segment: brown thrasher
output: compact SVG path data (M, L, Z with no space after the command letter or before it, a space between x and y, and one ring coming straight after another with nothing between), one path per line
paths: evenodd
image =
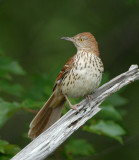
M75 35L74 37L64 37L61 39L67 40L73 42L77 49L77 53L67 61L63 68L58 75L55 82L52 94L48 100L32 121L30 125L29 136L29 137L33 139L35 138L54 123L56 121L60 118L61 112L66 100L68 101L70 107L77 110L76 105L72 105L69 100L68 97L84 97L82 96L88 97L88 94L93 93L99 86L102 78L102 74L104 69L103 64L100 58L99 57L99 52L97 43L94 37L91 33L87 32L86 32Z

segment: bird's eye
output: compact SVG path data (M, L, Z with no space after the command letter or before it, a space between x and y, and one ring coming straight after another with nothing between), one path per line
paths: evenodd
M80 41L84 41L83 37L82 39L81 37Z

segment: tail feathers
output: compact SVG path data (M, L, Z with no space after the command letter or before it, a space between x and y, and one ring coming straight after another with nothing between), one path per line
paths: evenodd
M44 105L42 108L35 117L32 121L30 125L30 129L28 134L30 138L34 139L35 138L39 135L45 130L48 128L59 119L65 102L65 99L63 95L57 96L56 97L55 92L53 92L53 93L46 103Z

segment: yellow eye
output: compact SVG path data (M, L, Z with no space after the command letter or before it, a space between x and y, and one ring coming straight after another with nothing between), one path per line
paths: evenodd
M83 37L82 39L81 37L80 41L84 41Z

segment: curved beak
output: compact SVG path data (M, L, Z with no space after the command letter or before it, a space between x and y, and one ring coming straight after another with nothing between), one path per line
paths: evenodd
M70 37L63 37L60 39L70 41L72 42L75 42L74 38Z

